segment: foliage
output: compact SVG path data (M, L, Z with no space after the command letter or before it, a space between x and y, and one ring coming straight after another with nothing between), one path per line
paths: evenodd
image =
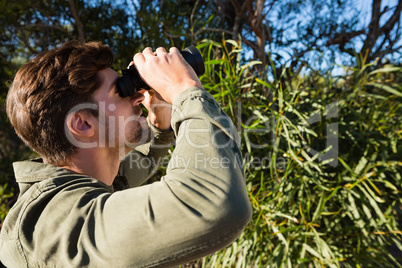
M220 33L198 31L206 27L219 27L219 21L214 16L213 9L210 2L206 1L194 0L182 1L179 3L176 1L160 1L146 0L144 1L127 1L127 6L132 6L134 11L132 15L133 24L137 25L138 31L143 43L151 47L168 47L170 46L183 47L202 39L207 38L211 38L215 35L220 35Z
M303 76L290 76L284 70L279 80L268 81L253 71L254 61L245 66L239 66L240 45L228 40L221 43L209 42L200 45L206 59L207 72L202 78L203 86L213 94L240 129L247 184L254 209L253 219L242 236L228 248L201 261L203 267L290 267L294 266L319 267L325 266L336 267L390 267L401 266L389 250L392 244L394 249L402 251L401 235L402 185L400 155L402 130L402 88L399 79L402 68L389 66L379 69L375 69L375 63L365 63L363 56L360 60L363 64L357 68L345 68L347 75L335 77L329 73L322 75L311 69ZM227 51L227 42L237 46L231 51ZM217 50L222 54L222 58L216 59Z
M295 0L277 1L203 1L121 1L117 4L107 0L41 1L0 1L0 99L0 222L18 194L13 176L11 163L31 156L32 152L23 145L13 131L4 113L4 100L12 77L21 64L45 49L54 47L70 39L99 40L111 46L116 55L115 69L125 68L134 53L147 46L184 46L207 38L219 40L223 33L237 40L206 41L198 44L206 60L206 74L201 78L205 88L212 93L235 123L241 136L247 183L254 210L253 220L239 239L229 247L198 262L203 267L323 267L395 267L399 258L389 250L401 252L401 212L402 164L400 159L402 130L402 78L400 65L383 65L382 61L372 61L376 57L384 57L396 51L395 63L400 62L401 0L396 5L382 8L380 0L374 0L372 6L380 4L380 8L375 8L369 24L358 22L360 11L352 8L350 0L304 1ZM316 69L317 55L331 64L338 50L349 55L358 55L344 67L344 74L337 76ZM362 49L363 55L355 52L357 38L361 39L369 53ZM263 64L245 57L251 50ZM78 13L72 11L73 3ZM350 13L350 19L342 16ZM391 20L399 14L398 20Z
M133 53L139 45L140 41L136 36L133 28L128 25L128 19L129 15L125 12L125 6L116 4L109 1L86 1L82 0L68 1L51 0L45 1L31 1L13 2L0 0L0 21L3 27L0 30L0 59L20 65L39 53L46 50L56 47L65 42L74 39L80 39L82 34L83 41L101 41L111 47L115 54L117 59L130 59ZM123 65L116 64L116 68L125 68L129 62L124 62ZM78 15L75 18L73 10L77 10Z
M1 225L1 224L4 220L7 214L10 207L9 206L7 203L7 201L14 197L14 193L13 189L9 190L8 188L8 184L6 183L2 185L0 185L0 227Z
M293 67L297 67L301 62L306 61L311 65L321 63L317 60L323 55L330 62L353 64L358 58L354 56L356 52L364 54L369 51L368 59L383 58L392 58L396 63L401 55L401 27L402 19L400 15L402 8L402 0L394 1L373 0L369 1L339 0L302 1L298 0L229 0L221 0L212 2L203 0L173 1L156 1L148 0L144 1L126 0L127 5L133 7L132 16L133 24L138 26L138 30L145 43L155 46L161 46L170 43L180 47L185 41L195 42L208 38L219 41L221 33L225 33L226 37L241 41L249 53L255 59L261 60L265 64L269 62L266 53L267 48L280 64L291 63ZM370 9L364 11L365 6ZM319 67L324 68L325 63Z

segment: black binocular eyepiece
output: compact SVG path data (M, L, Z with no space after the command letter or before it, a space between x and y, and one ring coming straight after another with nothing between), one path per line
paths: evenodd
M135 95L140 89L145 89L149 90L150 88L141 78L137 70L133 64L129 68L122 71L123 75L118 79L116 86L119 92L119 94L122 98L127 97L131 97ZM180 52L189 65L194 69L195 73L199 76L205 73L205 68L204 63L202 57L200 53L195 46L189 46Z

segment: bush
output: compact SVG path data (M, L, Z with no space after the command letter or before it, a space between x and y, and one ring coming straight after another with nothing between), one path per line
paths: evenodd
M376 69L375 63L367 63L361 58L362 65L355 68L345 68L346 75L335 77L329 73L321 74L307 66L304 76L295 75L285 68L277 70L274 65L261 67L257 61L241 65L241 48L238 43L228 40L220 43L206 41L199 45L206 59L206 73L202 78L203 86L215 96L238 128L242 141L242 147L248 191L254 210L253 218L243 234L230 247L197 262L202 267L352 267L401 267L401 214L402 163L400 158L402 129L402 96L401 79L402 67L388 66ZM13 135L9 138L9 127L4 127L2 134L1 161L2 167L0 194L0 221L4 219L14 195L6 182L12 182L11 162L22 159L31 154ZM270 81L263 74L269 67L274 76ZM2 125L7 125L6 120L1 120Z
M304 76L295 75L285 68L278 70L273 66L258 66L258 61L241 65L241 49L238 43L229 40L219 43L206 41L199 46L206 59L206 73L202 78L203 86L214 95L234 122L241 134L247 184L254 210L252 221L239 239L229 247L199 262L204 267L323 267L391 267L400 266L401 254L391 254L389 249L392 244L396 251L402 252L400 217L401 213L402 163L400 159L402 128L402 89L400 81L402 68L390 66L375 69L376 63L366 63L364 58L359 59L363 64L355 68L345 68L346 75L335 77L331 73L321 74L307 66ZM260 74L270 67L272 72L279 72L271 82Z

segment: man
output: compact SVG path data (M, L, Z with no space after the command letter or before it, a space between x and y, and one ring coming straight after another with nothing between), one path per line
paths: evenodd
M21 191L18 201L10 211L2 227L0 239L0 261L8 267L167 267L188 262L214 252L228 245L241 233L251 216L251 208L246 190L236 132L231 121L223 112L212 96L204 90L197 76L175 47L168 52L160 47L154 52L149 48L135 55L133 61L142 78L153 90L142 90L132 97L121 98L116 87L118 74L110 68L114 59L109 48L97 42L83 44L71 41L56 49L45 52L23 66L16 75L7 97L7 113L18 135L42 158L14 163L15 176ZM152 174L175 138L176 146L164 177L158 182L141 186ZM148 109L148 119L141 117L140 102ZM150 141L150 128L154 137ZM116 187L129 189L117 191Z

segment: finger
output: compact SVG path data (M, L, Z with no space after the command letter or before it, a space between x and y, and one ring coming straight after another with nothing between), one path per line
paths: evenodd
M136 53L133 58L133 61L136 66L141 65L139 64L144 64L145 62L145 58L143 54L141 53Z
M155 54L152 49L153 48L148 47L143 50L143 54L145 58L153 56L152 57L156 56L155 55Z
M146 94L147 92L150 96L154 96L155 94L155 90L153 89L148 89L150 90L146 90Z
M142 103L147 110L150 111L152 107L152 94L151 96L150 92L147 91L143 93L144 97L144 101L143 99Z
M169 53L176 54L178 53L179 55L180 53L179 49L175 47L171 47L169 50Z
M177 56L181 58L183 58L182 54L181 54L179 49L175 47L171 47L169 50L169 53L173 55Z
M135 62L131 61L128 66L127 68L128 68L132 65L134 65L134 63Z
M142 94L148 98L149 98L153 97L155 101L156 98L159 102L161 101L165 102L165 101L159 93L153 89L148 89L150 90L143 90L146 91Z
M158 55L167 54L167 52L165 48L161 47L160 47L156 49L155 54Z
M150 102L150 97L151 97L148 91L142 93L144 96L143 104L146 105L148 105Z
M152 96L159 100L160 101L166 102L163 98L157 91L153 90L153 93L151 93L151 97Z

